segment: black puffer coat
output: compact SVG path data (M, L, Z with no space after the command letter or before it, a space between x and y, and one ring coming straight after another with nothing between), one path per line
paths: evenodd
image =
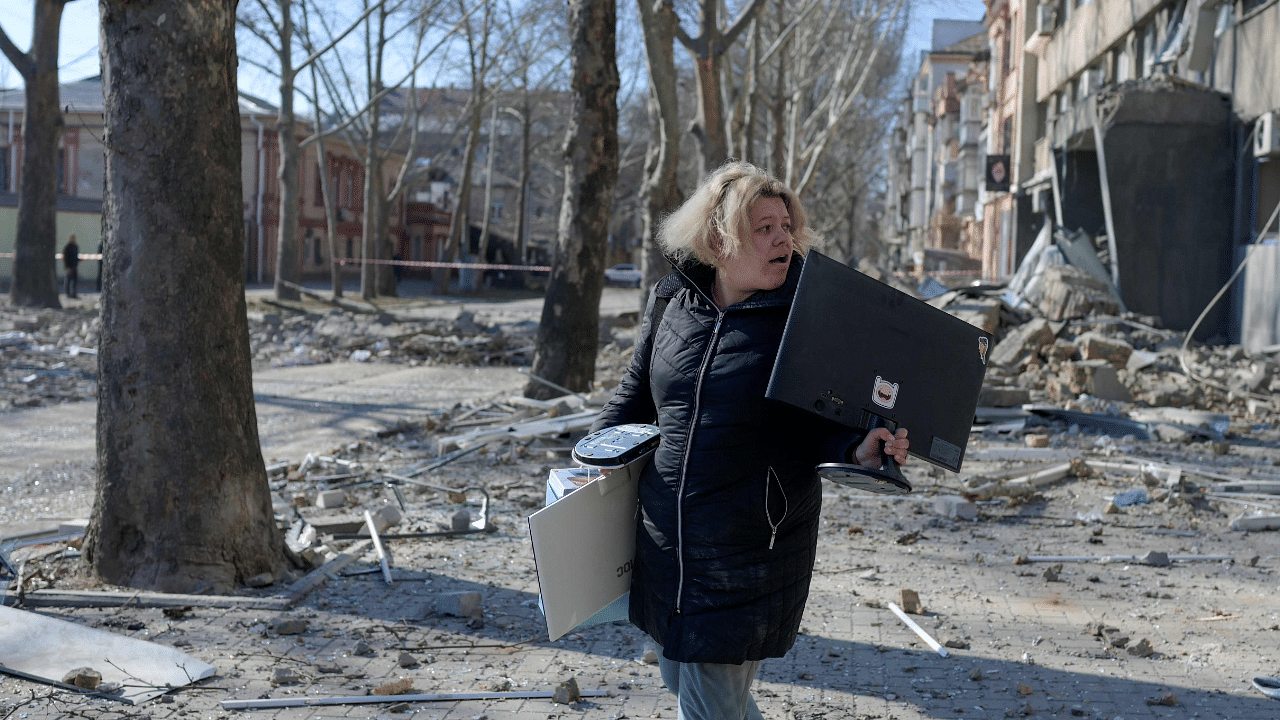
M662 279L651 296L630 367L593 429L634 422L659 424L662 440L638 485L641 510L630 599L630 620L661 644L667 658L683 662L737 663L784 655L795 641L806 600L815 556L821 496L816 464L846 460L860 435L812 415L764 397L803 261L796 255L783 287L759 293L720 312L709 298L714 270L698 264ZM653 317L657 298L669 298L660 318Z

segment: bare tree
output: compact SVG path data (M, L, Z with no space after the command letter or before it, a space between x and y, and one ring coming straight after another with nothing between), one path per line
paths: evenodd
M283 564L282 536L275 524L260 446L253 394L244 290L240 120L236 87L235 0L100 0L106 157L103 221L104 271L99 357L97 491L84 549L86 563L104 580L114 584L173 592L225 592L264 572L279 576Z
M719 12L723 0L699 0L699 32L692 37L676 22L673 28L675 36L691 55L695 68L698 102L693 132L698 142L701 162L698 175L703 176L726 161L728 154L721 65L724 54L749 24L765 0L750 0L726 29L722 30L719 24Z
M669 271L669 265L663 257L656 240L656 232L662 218L674 210L684 199L676 176L680 161L680 139L677 75L673 50L673 40L678 22L674 7L674 0L637 0L644 36L646 66L649 78L648 111L651 134L645 161L645 174L639 193L643 229L641 265L643 287L650 287ZM641 303L648 301L642 292Z
M238 15L238 24L271 48L279 67L267 69L280 78L280 103L277 122L277 141L280 159L277 178L279 191L274 295L279 299L297 300L300 296L297 289L301 271L298 240L300 197L300 159L302 151L297 135L297 120L295 112L295 84L298 73L304 71L357 27L374 10L382 6L382 0L369 5L361 16L322 48L312 51L300 62L294 63L295 25L293 18L293 6L296 0L276 0L274 9L268 0L256 0L257 15L245 10Z
M58 69L59 33L63 9L68 0L34 0L32 45L29 52L22 53L0 27L0 48L24 80L26 105L23 120L23 153L21 186L19 192L13 273L10 295L13 303L20 306L59 308L55 255L57 251L56 220L58 144L64 125L59 98Z
M537 336L533 374L574 391L587 391L593 381L598 339L599 301L603 286L604 255L618 167L617 121L617 95L620 84L616 60L616 0L569 0L573 100L564 147L565 188L553 264ZM527 397L546 398L558 394L547 385L531 380L523 392Z

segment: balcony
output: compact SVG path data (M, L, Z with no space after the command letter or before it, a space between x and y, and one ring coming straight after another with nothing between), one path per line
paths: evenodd
M1044 137L1035 141L1034 148L1034 168L1033 175L1038 176L1042 173L1047 173L1053 165L1053 157L1052 144L1049 137Z

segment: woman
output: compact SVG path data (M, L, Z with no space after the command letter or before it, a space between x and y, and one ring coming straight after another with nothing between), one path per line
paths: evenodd
M785 655L797 636L815 557L821 493L814 467L821 462L855 462L879 468L882 446L901 463L907 458L906 430L876 429L865 437L819 417L763 398L806 251L816 241L797 196L780 182L748 163L734 162L717 169L662 226L658 239L677 271L659 282L650 298L631 365L592 430L633 422L658 424L663 439L638 483L641 510L630 599L629 618L662 646L660 665L665 684L678 698L681 718L696 720L761 717L748 689L763 658Z

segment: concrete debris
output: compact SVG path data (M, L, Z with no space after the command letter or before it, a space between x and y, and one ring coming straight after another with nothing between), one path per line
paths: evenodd
M306 632L308 628L308 623L306 619L281 617L274 620L269 624L269 630L281 636L288 635L300 635Z
M303 682L304 678L295 668L289 667L280 667L273 670L270 681L273 686L296 684Z
M395 681L375 687L370 694L383 696L402 695L406 695L414 693L414 682L413 678L402 678Z
M447 593L437 596L435 600L435 611L437 615L446 615L467 618L472 618L482 615L483 598L481 593L476 591L464 591Z
M556 686L553 697L553 702L559 704L571 704L580 701L582 695L575 678L570 678Z
M1280 530L1280 515L1256 515L1254 516L1244 516L1233 519L1229 525L1229 529L1237 531L1271 531Z
M923 608L918 593L913 589L902 588L900 591L900 600L903 611L915 615L919 615L923 614Z
M102 673L90 667L80 667L70 671L62 678L62 682L68 684L87 690L97 690L102 681Z

